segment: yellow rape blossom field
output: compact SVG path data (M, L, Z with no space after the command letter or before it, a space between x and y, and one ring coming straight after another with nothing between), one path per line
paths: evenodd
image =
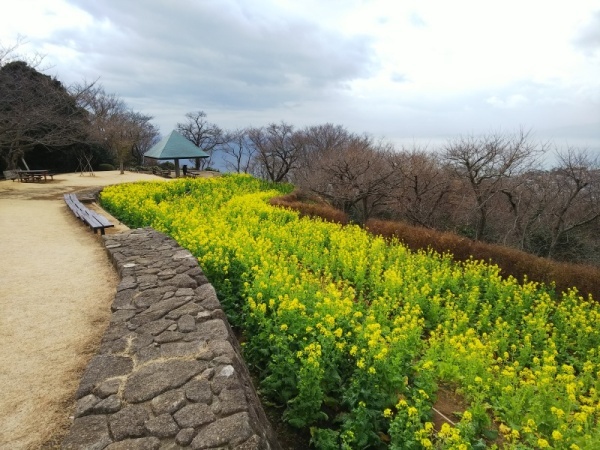
M376 237L356 226L344 226L299 216L296 212L268 205L268 199L291 191L292 185L272 185L243 174L207 179L183 179L168 183L134 183L108 187L101 193L102 206L131 227L150 226L169 235L194 254L216 289L233 325L245 333L244 357L260 379L259 390L264 399L283 408L283 418L292 426L310 430L312 446L321 449L470 449L493 448L518 449L598 449L599 438L600 307L590 298L581 298L575 289L558 295L549 287L502 277L498 267L475 261L455 264L449 256L424 251L412 252L398 242ZM456 412L455 421L436 427L433 422L434 406L440 385L463 397L467 408Z

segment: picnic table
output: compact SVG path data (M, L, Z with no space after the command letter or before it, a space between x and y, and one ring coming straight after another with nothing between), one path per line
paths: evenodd
M186 176L190 177L195 178L201 175L201 171L196 170L192 169L187 169L186 174Z
M49 170L43 169L39 169L37 170L18 170L17 174L21 182L42 182L42 181L46 182L49 176L53 181L53 175L49 173Z

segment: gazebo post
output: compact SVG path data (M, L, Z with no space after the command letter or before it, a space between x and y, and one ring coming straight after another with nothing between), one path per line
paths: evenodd
M175 177L178 178L179 178L180 174L179 160L177 157L175 160L174 158L175 170Z

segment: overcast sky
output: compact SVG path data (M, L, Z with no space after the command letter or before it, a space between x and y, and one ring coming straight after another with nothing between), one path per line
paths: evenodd
M578 145L600 150L600 0L547 1L543 0L185 0L20 0L3 9L0 19L0 44L15 43L18 33L28 39L21 52L46 54L47 73L67 84L98 79L108 92L118 94L132 109L152 116L163 135L171 131L190 111L205 110L208 120L226 129L286 121L298 127L329 122L400 144L415 142L435 147L451 136L499 131L514 132L521 126L532 130L537 138L552 138L557 145Z

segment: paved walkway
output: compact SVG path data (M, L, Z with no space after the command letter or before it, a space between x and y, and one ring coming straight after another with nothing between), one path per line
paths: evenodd
M79 192L114 183L143 180L165 180L151 175L111 172L99 172L93 177L76 174L55 175L55 180L47 183L23 183L0 180L0 343L0 450L52 448L52 444L59 444L68 428L74 405L74 395L84 368L96 350L109 319L110 309L118 279L102 246L100 238L75 218L65 205L61 194L68 192ZM106 232L119 232L127 228L120 225Z

